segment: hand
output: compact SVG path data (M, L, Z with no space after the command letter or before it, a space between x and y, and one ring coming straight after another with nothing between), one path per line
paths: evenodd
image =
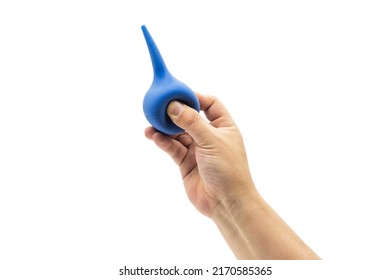
M150 127L145 130L146 137L154 141L156 145L169 154L179 167L188 197L195 207L203 214L211 218L215 223L237 258L242 259L320 259L291 229L263 199L256 190L250 174L245 149L240 132L226 109L216 97L197 94L201 107L207 118L208 122L195 110L176 101L170 103L167 110L168 114L174 123L185 130L185 132L174 136L167 136Z
M179 167L186 191L190 201L204 215L211 218L217 206L228 210L243 192L255 192L248 165L243 141L239 130L224 106L216 97L197 94L201 108L204 112L209 122L204 119L197 111L181 103L174 101L169 104L167 112L174 123L185 130L185 132L174 136L167 136L150 127L145 130L146 137L154 141L156 145L169 154Z

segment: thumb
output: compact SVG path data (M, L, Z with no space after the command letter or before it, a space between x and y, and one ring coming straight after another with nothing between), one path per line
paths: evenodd
M178 126L185 130L194 140L197 144L204 143L210 138L211 132L211 127L209 123L204 119L200 115L197 111L190 107L178 101L173 101L168 105L167 112L172 121Z

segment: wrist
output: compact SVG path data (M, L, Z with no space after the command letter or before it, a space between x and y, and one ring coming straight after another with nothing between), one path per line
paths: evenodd
M212 214L210 217L217 225L228 222L235 222L233 221L239 219L243 216L247 217L251 213L256 212L265 206L265 201L263 200L253 184L243 187L236 193L222 200L218 204L214 209Z
M254 187L242 193L228 203L220 203L215 208L211 217L217 226L230 247L238 259L320 259L292 230L263 199Z

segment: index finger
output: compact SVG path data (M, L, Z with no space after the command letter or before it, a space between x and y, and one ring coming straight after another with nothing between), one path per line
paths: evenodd
M207 118L214 127L222 127L233 126L234 122L230 115L228 111L222 103L217 97L210 95L203 95L199 93L196 94L200 103L200 109L203 110Z

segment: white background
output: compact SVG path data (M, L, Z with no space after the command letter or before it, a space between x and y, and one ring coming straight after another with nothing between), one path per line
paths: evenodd
M390 131L390 10L385 1L42 1L0 1L0 279L79 279L116 279L118 269L124 266L170 263L235 264L234 257L212 222L199 214L187 200L178 171L173 161L144 137L144 129L148 124L142 113L142 99L152 80L151 64L140 26L146 24L172 73L196 91L217 96L225 103L239 126L244 137L253 177L260 192L289 225L325 260L341 267L347 264L361 273L375 273L384 268L374 263L388 258L389 244Z

